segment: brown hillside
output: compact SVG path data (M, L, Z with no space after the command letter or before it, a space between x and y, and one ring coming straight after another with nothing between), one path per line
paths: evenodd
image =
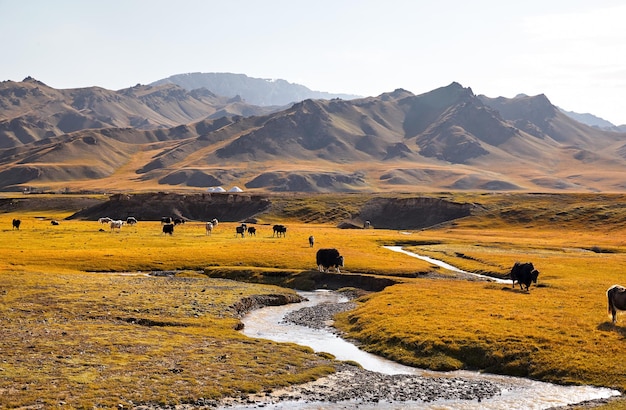
M265 115L210 118L166 128L148 129L130 126L79 131L54 137L38 138L25 132L23 138L31 140L13 148L0 149L0 189L13 190L28 188L53 190L150 191L169 190L195 192L214 185L239 186L250 191L344 192L473 190L492 191L623 191L626 187L622 179L626 164L626 134L603 131L580 124L561 113L544 96L490 99L475 96L471 89L453 83L421 95L414 95L401 89L375 97L352 100L305 100L281 111ZM144 101L143 107L160 107L159 115L169 121L178 121L187 101L194 98L214 98L207 90L183 91L170 85L159 89L142 86L116 92L94 89L65 92L81 112L109 112L111 118L120 118L127 101ZM31 101L48 88L32 80L18 84L25 89L24 101Z
M57 90L29 77L22 82L5 81L0 83L0 148L14 147L48 138L86 129L113 128L128 128L145 129L168 128L190 123L207 117L229 115L257 115L271 112L275 109L252 106L236 99L217 96L206 90L187 91L173 84L168 84L157 86L141 85L117 91L108 90L97 87Z

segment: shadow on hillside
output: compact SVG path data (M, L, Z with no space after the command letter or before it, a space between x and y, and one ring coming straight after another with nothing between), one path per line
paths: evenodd
M626 327L620 326L609 321L606 321L598 325L597 329L601 331L604 331L615 332L619 334L624 338L626 338Z

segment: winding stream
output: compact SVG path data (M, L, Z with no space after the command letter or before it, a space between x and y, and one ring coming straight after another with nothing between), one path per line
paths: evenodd
M416 258L426 261L432 264L454 272L460 273L477 277L490 280L495 282L502 283L510 283L510 279L501 279L488 276L465 271L446 263L442 261L425 256L413 253L405 250L400 246L382 246L386 249L397 252L405 254L410 256Z
M273 404L264 404L262 408L275 409L399 409L403 408L420 409L461 409L465 410L492 409L546 409L591 400L607 398L619 395L618 391L607 388L599 388L588 386L563 386L522 378L494 375L468 371L440 372L427 371L399 364L363 351L329 331L314 329L284 322L283 317L292 311L326 302L337 303L347 301L341 295L328 291L316 291L314 292L299 292L309 300L298 304L262 308L251 312L243 318L244 326L243 333L250 337L267 339L280 342L290 342L311 347L314 351L331 353L339 360L349 360L357 362L366 369L386 374L415 374L427 377L457 377L478 380L488 380L500 386L501 394L480 402L475 400L440 400L428 403L414 402L379 403L375 404L356 402L339 403L315 402L285 402ZM453 271L469 274L443 262L411 253L396 247L385 247L390 250L408 254ZM258 408L254 406L239 406L234 408ZM508 282L489 277L490 280Z

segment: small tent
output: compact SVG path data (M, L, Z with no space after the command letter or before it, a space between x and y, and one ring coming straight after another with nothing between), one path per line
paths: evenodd
M209 192L226 192L226 190L220 186L216 186L218 187L210 187L206 190Z
M235 186L231 188L228 192L243 192L243 190L237 186Z

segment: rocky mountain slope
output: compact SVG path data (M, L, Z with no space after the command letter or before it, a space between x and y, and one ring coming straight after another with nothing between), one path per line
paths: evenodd
M0 150L0 190L35 188L110 191L168 190L195 191L216 185L239 186L247 190L321 192L478 190L575 191L624 191L623 175L626 165L626 134L605 131L576 122L550 103L545 95L492 99L474 94L471 89L454 83L419 95L400 89L377 96L350 100L305 100L282 110L262 115L233 115L202 119L171 127L145 129L124 125L80 130L30 139L24 138ZM162 117L173 118L177 112L196 115L191 108L181 109L189 93L175 86L164 86L170 99L163 97L157 101L177 101L173 95L181 95L182 101L175 104L180 110L160 110ZM26 81L22 87L33 90L16 100L23 104L37 98L33 85ZM151 85L125 91L152 94ZM98 90L100 94L123 100L121 93ZM53 112L46 104L39 111Z
M207 118L217 118L225 116L242 115L246 116L266 114L278 109L275 107L259 107L245 103L238 97L228 98L214 94L205 89L189 91L173 84L154 86L139 85L126 89L114 91L96 87L59 90L50 87L30 77L21 82L4 81L0 83L0 148L10 148L86 129L117 128L151 129L160 128L169 128Z
M240 96L246 101L251 104L263 106L282 106L308 99L331 99L335 98L348 99L358 98L359 96L347 94L336 94L312 90L302 85L290 83L284 80L278 79L273 80L249 77L243 74L225 73L188 73L174 75L152 83L152 85L175 84L188 90L204 88L216 94L231 97Z

